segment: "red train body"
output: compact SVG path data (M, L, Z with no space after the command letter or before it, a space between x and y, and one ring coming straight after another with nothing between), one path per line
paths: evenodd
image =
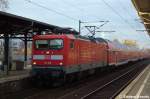
M116 66L122 64L135 60L146 57L144 52L132 50L127 50L122 48L118 48L115 44L109 41L100 38L98 39L90 39L70 34L59 34L61 35L55 34L51 34L53 35L37 35L33 37L33 43L32 58L32 62L33 70L32 68L33 75L48 76L46 77L58 78L63 77L70 74L79 73L83 71L89 71L93 70L110 65Z

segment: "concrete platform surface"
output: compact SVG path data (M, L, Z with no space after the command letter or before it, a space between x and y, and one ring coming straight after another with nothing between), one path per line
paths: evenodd
M150 65L149 65L133 80L117 97L115 98L117 99L150 99Z
M17 71L9 71L9 75L5 75L0 77L0 84L3 83L5 83L11 81L20 80L26 78L30 76L30 69L25 69L27 70Z
M29 70L14 71L9 71L9 75L4 75L3 77L3 74L0 78L0 99L8 99L6 98L4 97L10 94L15 93L16 93L23 90L27 89L31 87L30 82L31 81L30 78L31 80L30 75L30 70L32 69L27 69Z

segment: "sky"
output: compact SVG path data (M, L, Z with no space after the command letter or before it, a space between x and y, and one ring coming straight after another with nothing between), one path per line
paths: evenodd
M89 35L88 31L84 28L84 26L89 25L95 25L99 26L104 23L103 22L97 22L99 21L110 21L98 30L102 31L116 31L111 33L107 32L96 33L96 37L102 37L111 40L117 39L122 42L127 39L131 40L135 40L140 46L141 48L146 47L150 48L150 39L148 34L147 36L147 32L141 32L136 30L145 30L145 28L141 22L140 24L140 18L139 18L135 9L131 1L132 0L8 0L9 2L9 8L5 11L13 14L29 18L43 22L50 24L59 26L64 27L71 27L77 30L78 32L79 22L80 19L83 22L96 22L98 23L95 23L81 24L81 28L82 30L81 35Z

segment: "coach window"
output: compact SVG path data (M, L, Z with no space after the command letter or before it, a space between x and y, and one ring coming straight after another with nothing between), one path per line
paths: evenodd
M70 48L74 48L74 40L71 40L70 44Z

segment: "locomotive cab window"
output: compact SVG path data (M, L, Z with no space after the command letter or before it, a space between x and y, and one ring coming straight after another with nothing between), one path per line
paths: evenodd
M48 44L48 40L37 40L36 39L35 44L36 49L48 49L49 45Z
M50 50L51 49L59 49L63 48L63 40L61 39L51 39L49 43Z
M74 40L71 40L70 44L70 48L74 48Z
M46 50L51 49L55 50L63 48L63 40L61 39L52 39L50 40L36 40L35 43L35 48L41 50Z

